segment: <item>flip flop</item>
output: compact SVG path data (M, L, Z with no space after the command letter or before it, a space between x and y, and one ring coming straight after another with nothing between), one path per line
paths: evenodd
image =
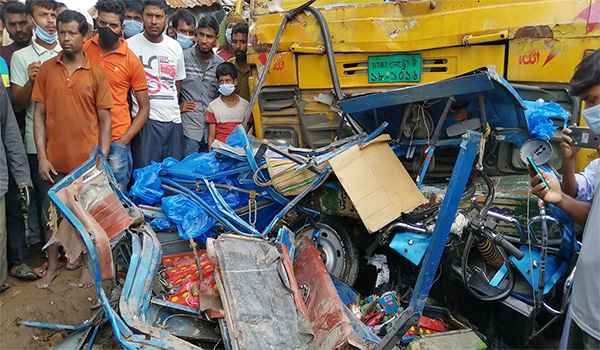
M15 272L9 271L9 275L16 278L24 280L34 280L38 279L38 275L26 264L22 264L17 268Z

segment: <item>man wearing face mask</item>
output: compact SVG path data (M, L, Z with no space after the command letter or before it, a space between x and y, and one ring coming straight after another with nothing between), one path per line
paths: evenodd
M204 16L199 21L196 32L196 38L197 44L193 47L184 51L186 78L182 83L180 110L182 114L182 121L184 136L184 157L195 152L205 151L207 142L205 117L208 104L218 96L218 86L216 74L217 66L224 61L218 55L214 54L213 49L217 41L218 22L211 16Z
M600 287L600 172L596 171L592 202L579 201L561 191L560 184L557 179L541 171L550 188L546 188L538 174L532 178L532 192L547 203L555 204L577 222L585 225L582 244L576 267L569 310L572 321L570 325L569 344L569 349L600 349L600 299L598 295ZM594 53L584 58L578 66L570 82L570 94L578 97L585 102L585 107L582 112L583 117L593 132L600 135L600 50L596 50Z
M125 19L123 23L124 27L124 38L127 39L142 32L143 30L142 16L143 6L141 2L137 0L124 0L125 8Z
M196 20L193 14L189 10L185 9L178 9L171 17L170 21L169 34L173 39L177 40L184 50L191 48L194 43L194 37L196 24Z
M108 78L111 89L114 105L111 111L112 139L108 161L120 188L125 192L133 169L133 162L130 147L130 143L133 138L142 128L148 119L150 107L144 68L140 61L128 47L127 42L121 38L123 27L125 8L121 0L99 0L95 6L98 12L97 25L98 34L84 43L83 49L89 59L102 68ZM130 107L126 97L130 89L132 89L139 104L137 113L132 121L129 111Z
M234 12L229 12L226 17L222 20L219 32L218 50L217 54L225 61L227 61L234 57L234 51L233 46L232 35L233 27L238 23L245 23L244 18L240 15Z

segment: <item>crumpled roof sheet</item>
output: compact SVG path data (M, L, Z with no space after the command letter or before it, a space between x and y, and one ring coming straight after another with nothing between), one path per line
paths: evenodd
M190 8L198 6L210 6L216 3L219 3L219 0L166 0L167 4L173 8Z

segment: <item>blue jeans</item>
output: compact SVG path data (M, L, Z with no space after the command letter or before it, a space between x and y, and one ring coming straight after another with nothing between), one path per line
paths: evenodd
M206 143L200 142L190 138L184 136L184 157L186 157L193 153L200 152L206 152L208 148Z
M111 142L110 151L107 159L111 169L121 190L126 193L128 184L132 173L133 163L130 145L122 146L116 141Z

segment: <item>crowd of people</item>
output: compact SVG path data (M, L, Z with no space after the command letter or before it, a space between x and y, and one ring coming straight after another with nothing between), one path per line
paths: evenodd
M97 16L94 20L87 11L73 10L54 0L5 1L0 10L3 27L12 43L0 47L0 70L5 88L0 89L0 106L4 162L1 158L0 177L1 210L7 209L0 221L0 290L5 289L8 274L17 278L36 281L37 288L47 288L62 268L76 269L86 262L81 256L75 263L62 263L58 243L45 246L52 236L52 208L47 192L53 185L86 160L92 148L97 144L106 156L120 188L126 191L134 170L171 157L179 160L195 152L208 152L214 139L225 142L228 135L241 122L248 107L250 66L246 59L248 26L241 16L231 13L220 23L209 13L198 18L187 9L172 12L164 0L99 0L95 5ZM44 247L49 261L35 270L24 262L27 247L40 252ZM94 284L88 268L83 268L79 286L86 288ZM25 224L22 209L25 203L29 214Z

